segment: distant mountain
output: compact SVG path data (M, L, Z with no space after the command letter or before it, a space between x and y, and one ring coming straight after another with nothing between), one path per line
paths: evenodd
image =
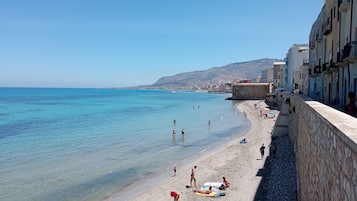
M155 88L176 89L190 89L194 87L200 87L208 85L217 84L231 83L235 80L249 80L254 79L260 76L262 70L268 69L273 67L273 63L278 59L261 59L244 62L234 63L230 64L220 67L213 67L206 70L197 71L181 73L171 76L166 76L159 79L153 84L145 87Z

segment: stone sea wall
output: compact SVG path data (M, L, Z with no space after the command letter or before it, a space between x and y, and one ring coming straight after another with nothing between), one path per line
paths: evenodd
M357 119L323 104L322 103L303 98L295 94L284 94L283 97L286 110L288 110L289 126L289 136L293 146L296 158L297 177L298 199L303 201L320 200L342 200L357 201Z

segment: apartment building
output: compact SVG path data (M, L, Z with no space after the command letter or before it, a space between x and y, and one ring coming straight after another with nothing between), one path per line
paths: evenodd
M317 100L322 100L322 79L321 74L323 69L322 68L322 64L324 60L323 53L323 40L322 27L324 20L324 7L323 7L315 22L313 24L310 32L309 41L309 66L308 70L309 74L308 85L308 96L309 96Z
M348 99L347 95L349 91L357 92L357 5L356 0L326 0L324 5L317 19L314 23L311 29L309 39L309 86L308 92L309 96L328 104L337 106L341 108L345 105Z
M274 90L277 89L285 89L286 85L285 80L285 69L286 63L284 62L274 62L273 65L273 75L274 79L273 82Z
M285 77L286 89L290 91L294 91L292 90L299 91L301 94L305 91L307 96L308 88L308 79L302 83L300 82L304 79L300 79L301 75L308 74L308 66L306 66L307 61L308 63L309 53L308 44L293 44L289 49L285 59L284 60L286 64L285 73Z

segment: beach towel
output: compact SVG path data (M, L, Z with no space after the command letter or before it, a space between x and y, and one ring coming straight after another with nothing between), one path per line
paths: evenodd
M224 185L222 182L205 182L201 188L203 190L208 190L210 186L212 187L212 191L213 191L217 192L221 190L225 190Z
M222 184L223 186L223 183L221 182L206 182L202 185L205 187L209 187L210 186L219 188Z
M217 197L224 196L227 194L223 192L215 192L213 191L209 194L204 194L196 192L197 195L208 197Z
M208 197L216 197L217 194L218 193L213 191L209 194L204 194L197 192L196 191L196 195L198 195Z

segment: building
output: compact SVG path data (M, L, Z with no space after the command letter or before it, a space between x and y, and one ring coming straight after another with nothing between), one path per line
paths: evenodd
M338 70L338 85L339 89L338 94L339 101L337 105L342 107L346 104L348 100L347 95L350 91L357 93L357 2L352 0L339 0L336 6L340 15L339 26L335 28L338 29L339 36L338 55L336 59L337 65L339 66Z
M271 93L271 83L238 83L234 85L233 86L232 99L235 100L255 99L265 99L268 93Z
M309 56L308 45L306 44L294 44L289 49L285 59L286 65L285 73L285 77L286 89L290 91L297 90L298 90L303 87L308 88L306 83L306 86L300 86L305 84L303 83L299 83L300 79L299 79L301 74L305 74L304 70L308 71L308 68L303 66L307 65L303 61L307 61Z
M285 75L285 71L286 63L284 62L274 62L273 66L274 72L273 78L274 76L273 84L273 88L274 90L279 89L284 89L286 88Z
M323 7L315 22L313 24L310 32L309 41L309 69L308 67L309 74L308 83L309 87L308 91L308 95L316 100L322 100L322 79L321 75L322 71L323 56L322 51L323 53L323 40L322 27L324 20L324 7Z
M269 68L271 69L266 69L261 71L261 77L260 82L264 83L273 82L274 78L274 68Z
M342 108L348 102L347 94L351 91L357 93L357 8L357 4L356 0L326 0L324 5L317 19L314 23L311 29L309 39L309 55L310 61L309 68L309 86L308 93L310 97L321 101L327 104Z

